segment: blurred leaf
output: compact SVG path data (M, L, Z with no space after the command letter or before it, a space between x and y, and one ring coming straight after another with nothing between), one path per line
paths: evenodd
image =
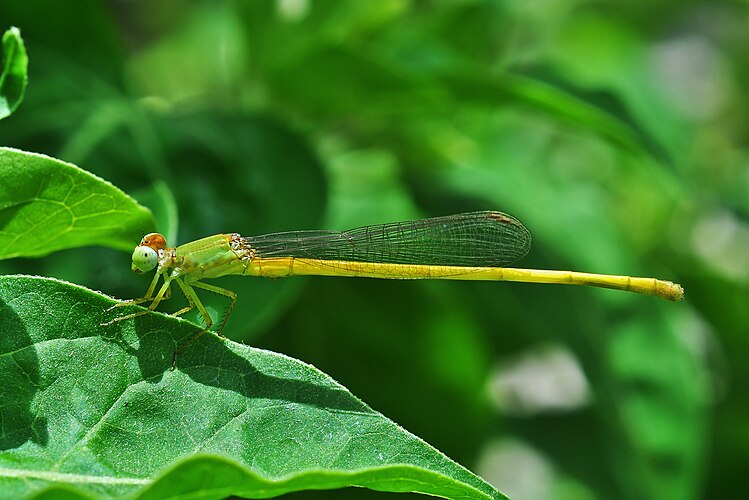
M666 151L649 130L639 123L624 103L611 93L593 93L557 77L544 80L507 71L499 74L490 68L439 53L439 49L427 46L418 58L360 44L330 44L315 46L298 59L275 61L269 74L271 88L281 102L293 101L317 120L337 121L345 119L370 132L386 134L394 129L407 129L414 125L406 118L436 121L455 106L470 103L493 107L517 104L542 112L554 119L573 124L601 135L618 146L636 154L649 156L667 164L671 161ZM305 74L303 82L293 77L297 74ZM428 57L430 48L435 53Z
M641 131L656 141L660 148L667 152L669 158L678 165L688 162L693 153L690 149L691 134L680 112L673 104L674 97L683 92L685 86L696 85L704 90L714 89L714 68L706 71L712 74L680 78L673 73L702 55L696 52L688 55L674 53L665 59L658 60L665 46L683 37L667 36L654 42L643 37L640 29L607 12L591 10L574 16L562 27L555 44L550 49L548 65L579 89L606 89L621 100ZM710 96L694 92L694 107L703 106ZM676 81L667 82L668 75L676 76Z
M48 5L44 0L26 0L22 2L0 2L0 19L9 19L9 23L22 27L26 43L35 60L32 76L34 84L34 94L38 93L37 86L39 72L52 69L48 65L52 60L47 57L53 54L71 56L69 60L71 66L88 73L95 79L104 78L109 79L116 75L116 68L122 64L123 52L122 32L113 13L113 7L97 0L76 0L75 8L52 11L45 10ZM70 75L59 75L61 82Z
M3 49L2 66L2 72L0 76L0 119L7 117L15 111L22 101L27 83L27 73L28 59L20 32L18 28L12 27L4 33L2 40Z
M170 101L181 104L202 98L208 98L214 108L224 104L227 108L233 107L233 99L240 90L232 87L242 69L241 62L246 56L247 44L242 40L236 18L230 15L230 9L208 4L186 10L186 18L174 26L170 15L170 30L153 44L130 59L124 68L137 92L145 96L161 96Z
M0 191L0 258L42 256L58 250L89 245L99 245L131 251L134 241L139 241L143 234L152 230L154 223L150 213L121 191L109 183L73 165L43 155L6 148L0 148L0 176L3 180Z
M466 70L458 71L450 70L440 74L443 81L464 100L481 100L488 103L500 104L508 101L522 104L549 114L554 118L570 122L601 135L616 145L637 154L646 154L661 162L670 162L667 153L649 133L646 129L639 125L630 114L622 102L612 95L596 96L578 89L574 93L558 85L554 85L539 79L506 73L498 76L482 75L475 71ZM601 101L601 97L605 97L605 103ZM618 113L613 113L610 109L614 109Z
M106 296L58 280L23 276L0 277L0 370L2 391L0 457L0 484L5 495L22 498L50 486L68 485L99 498L134 495L220 498L231 495L263 497L296 490L359 486L388 491L413 491L451 498L505 498L485 482L371 408L316 368L286 356L237 344L208 333L178 357L176 372L168 370L174 349L200 330L186 321L155 313L103 328L99 323L126 310L103 311L114 302ZM182 458L208 453L222 458L199 458L179 464ZM176 466L164 476L158 471Z
M378 149L350 151L341 151L329 144L322 152L326 158L327 172L330 185L329 217L328 224L331 229L343 230L358 226L419 218L420 214L413 202L399 175L400 166L396 158L386 150Z
M288 66L277 69L273 83L275 91L291 97L300 105L315 113L322 113L321 117L334 120L352 113L358 122L380 117L376 125L383 126L400 125L382 120L387 115L403 115L409 112L424 112L424 105L434 105L433 97L443 97L434 93L435 85L422 74L397 64L389 59L372 55L355 47L327 46L306 55L304 59ZM296 71L308 75L303 84L290 78Z
M613 469L623 491L630 489L636 498L684 499L698 497L699 477L705 446L707 386L705 377L689 348L690 336L696 332L674 331L665 320L665 316L641 314L632 316L612 331L608 340L606 366L608 382L597 380L592 382L603 407L611 409L610 417L614 419L611 436ZM671 317L687 317L683 311L670 311Z
M352 3L324 0L312 3L306 2L235 2L233 7L245 30L244 37L248 46L255 48L250 54L253 68L266 69L296 63L304 63L307 56L321 46L340 44L345 46L378 35L382 28L392 25L398 25L401 18L409 12L410 3L402 0L364 0Z
M167 242L175 242L177 238L179 223L179 218L178 209L174 195L168 185L164 181L157 180L148 188L132 194L142 205L150 208L156 222L156 230L165 236ZM134 245L138 242L133 241Z

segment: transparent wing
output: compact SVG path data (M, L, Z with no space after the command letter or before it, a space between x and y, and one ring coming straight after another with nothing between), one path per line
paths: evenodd
M504 267L509 265L525 256L530 248L531 238L529 231L515 217L496 211L483 211L412 221L366 226L345 231L300 231L284 232L243 238L255 250L258 257L292 257L314 259L407 264Z

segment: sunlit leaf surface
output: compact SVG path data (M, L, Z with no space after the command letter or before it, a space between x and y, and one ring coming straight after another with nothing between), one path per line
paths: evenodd
M42 256L62 249L92 245L105 246L125 250L132 248L142 236L154 226L151 213L113 185L73 165L42 155L0 147L0 177L4 180L0 186L0 258Z
M20 31L16 28L11 28L4 33L2 40L2 57L0 61L2 65L0 75L0 120L13 113L23 100L28 78L27 73L28 59Z
M488 484L356 398L348 390L312 366L281 354L233 343L209 333L179 356L176 371L169 370L173 350L199 329L187 322L155 313L103 328L100 323L123 310L105 311L114 301L92 291L56 280L18 276L0 277L0 382L3 403L0 407L0 488L7 497L23 498L50 486L69 486L98 498L131 495L157 499L166 496L219 498L233 494L251 497L267 497L289 491L359 486L388 491L413 491L451 498L505 498Z

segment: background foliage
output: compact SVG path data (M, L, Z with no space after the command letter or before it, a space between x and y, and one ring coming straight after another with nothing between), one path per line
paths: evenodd
M749 74L745 1L598 2L585 0L386 2L185 2L172 0L157 3L78 1L76 7L56 10L46 2L2 2L2 27L20 26L30 57L30 85L23 105L0 125L0 144L68 160L115 184L154 210L160 230L179 243L224 230L251 234L292 229L337 228L470 210L501 209L522 219L534 235L534 246L523 266L663 277L684 284L688 298L680 305L603 290L489 283L421 283L323 279L264 281L229 277L218 284L239 292L240 300L225 331L230 337L308 361L341 382L366 403L478 473L514 498L722 498L741 490L749 450L746 358L749 292L749 107L743 93ZM3 261L2 271L59 277L121 298L141 295L148 281L129 272L129 255L105 247L61 251L44 258ZM384 495L348 489L340 497Z

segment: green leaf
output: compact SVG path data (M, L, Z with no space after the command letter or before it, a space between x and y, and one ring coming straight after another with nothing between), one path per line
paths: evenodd
M111 184L73 165L40 154L30 153L9 148L0 148L0 178L4 179L0 187L0 258L42 256L58 250L89 245L97 245L130 251L144 234L154 229L154 222L150 212Z
M157 180L150 186L137 192L132 193L133 197L143 205L151 208L156 224L157 231L165 236L167 242L172 243L177 240L177 236L179 224L179 217L177 204L173 193L169 186L162 180Z
M497 104L508 102L515 102L548 114L553 117L575 124L598 134L620 147L638 155L649 156L660 162L668 164L672 161L663 146L657 142L647 130L633 118L624 104L619 101L612 95L604 96L578 95L565 89L534 78L506 73L499 76L487 77L469 68L456 71L452 69L442 71L437 74L449 88L464 100L474 100ZM606 101L604 105L599 105L596 101ZM608 108L614 108L618 113L611 112ZM581 90L576 94L584 94Z
M668 325L665 315L653 314L638 311L612 329L606 345L606 352L604 380L595 384L602 407L613 411L620 435L612 436L613 458L622 491L627 489L638 497L665 498L689 498L699 489L699 474L706 441L706 426L705 403L709 400L710 390L703 371L694 363L695 359L684 339L684 331L680 335ZM686 324L693 320L688 312L672 312L673 324ZM632 478L638 479L632 485Z
M23 100L28 78L27 73L28 59L20 32L18 28L12 27L4 33L2 40L3 49L2 60L2 72L0 76L0 120L13 113Z
M510 72L499 73L484 66L450 58L426 57L421 51L418 58L399 59L390 53L379 53L354 44L341 46L324 45L285 66L274 67L271 85L275 92L282 94L283 103L291 101L320 120L332 120L334 124L343 117L370 131L383 128L386 132L402 129L400 137L413 132L413 118L439 123L450 106L474 104L494 108L516 105L542 113L551 118L598 134L619 147L644 157L651 157L662 163L671 164L672 160L665 149L645 126L637 120L625 103L612 93L594 93L550 73L547 80ZM293 77L297 74L308 74L303 83ZM364 100L369 104L364 107L356 106Z
M237 344L211 334L204 335L178 358L176 371L169 371L173 350L200 330L187 321L154 313L104 327L99 324L131 309L105 310L114 303L110 298L78 286L52 279L24 276L0 277L0 396L0 490L15 498L29 497L50 487L68 487L97 498L132 496L136 498L221 498L231 495L261 498L298 490L357 486L386 491L412 491L450 498L505 498L487 483L368 406L335 381L312 366L280 354Z

